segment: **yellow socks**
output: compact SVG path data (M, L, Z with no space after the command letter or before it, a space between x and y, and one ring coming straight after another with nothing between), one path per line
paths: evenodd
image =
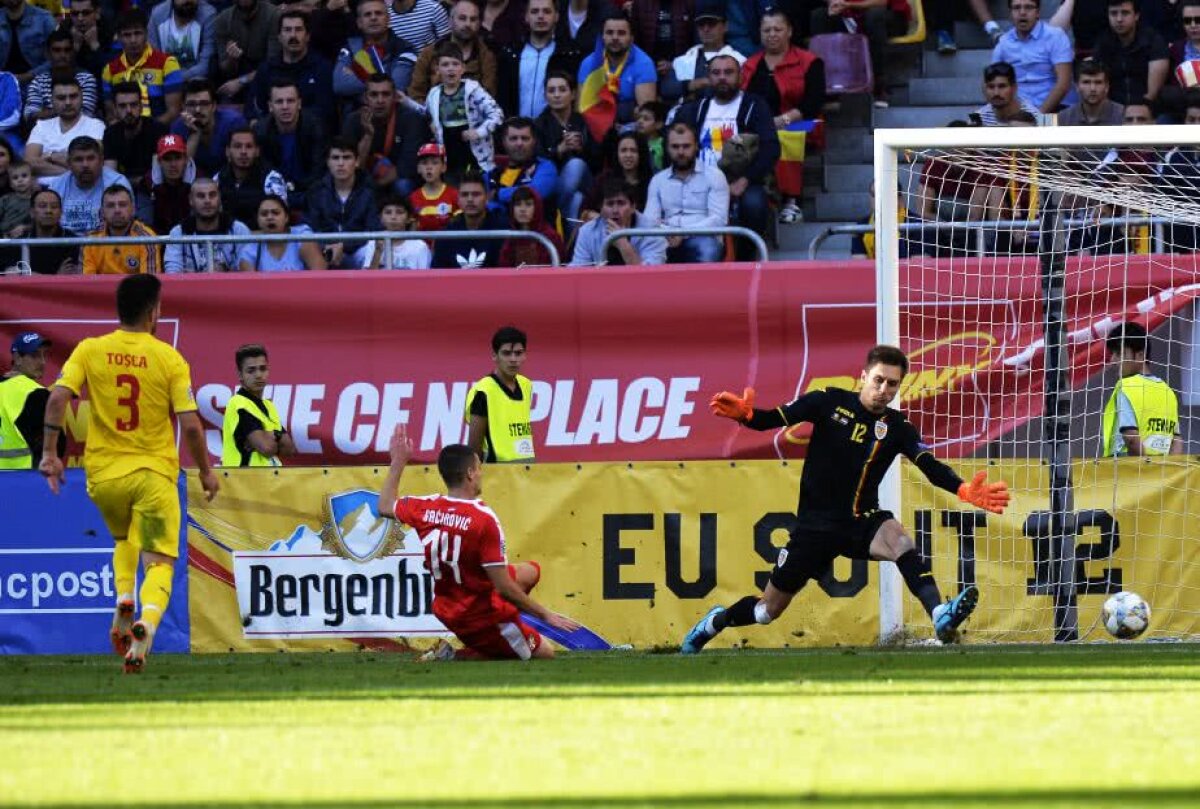
M141 613L141 620L155 630L167 608L171 595L173 579L173 564L155 563L146 568L144 580L140 591Z
M132 599L136 585L136 574L140 554L134 543L125 538L114 543L113 564L114 581L118 600L127 597Z

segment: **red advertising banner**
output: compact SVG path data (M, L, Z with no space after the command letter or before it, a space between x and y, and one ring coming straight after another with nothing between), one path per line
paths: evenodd
M492 371L490 337L497 327L512 323L529 333L526 373L534 381L533 418L538 460L589 461L794 456L803 453L804 428L778 435L752 433L708 414L708 399L719 390L755 386L760 406L774 406L817 386L852 386L876 333L874 266L868 262L783 262L699 267L306 273L286 275L166 276L160 336L178 347L191 364L195 393L214 454L219 451L221 413L237 382L233 353L242 343L264 343L270 352L272 386L267 390L296 439L300 464L375 464L385 462L387 439L396 423L408 423L422 461L432 460L441 446L464 439L463 409L469 384ZM1038 414L1041 407L1041 288L1038 262L1033 259L910 263L903 272L901 330L914 364L902 391L902 404L945 455L964 455ZM1191 256L1146 258L1089 259L1069 272L1069 313L1077 381L1101 369L1104 324L1134 316L1154 326L1193 297L1196 266ZM80 339L114 329L114 278L49 278L0 280L0 338L5 346L18 331L35 328L54 340L48 380ZM68 426L77 453L86 402L78 403Z

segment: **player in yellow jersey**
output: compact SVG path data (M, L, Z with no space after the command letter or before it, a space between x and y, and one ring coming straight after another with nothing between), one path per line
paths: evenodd
M151 274L126 277L117 288L118 330L80 342L68 359L46 405L45 442L39 469L57 495L64 480L64 466L57 452L57 438L69 400L87 388L90 407L84 462L88 490L115 541L113 563L117 602L111 634L115 651L125 656L125 673L141 673L157 627L168 605L182 519L176 484L180 468L170 412L176 414L208 500L214 497L220 485L210 465L186 361L175 349L153 336L160 314L161 281ZM135 621L133 596L139 557L144 567L140 618Z

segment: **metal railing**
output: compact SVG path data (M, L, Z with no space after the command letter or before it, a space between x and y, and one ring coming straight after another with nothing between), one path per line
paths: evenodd
M625 228L614 231L607 236L602 244L601 255L606 255L610 246L619 238L631 236L653 236L665 238L678 236L684 238L701 235L723 236L730 235L745 237L751 241L757 249L759 262L764 263L769 260L769 253L765 240L757 232L741 226L720 226L708 228Z
M976 257L985 257L988 250L983 236L990 231L1039 231L1041 221L989 220L969 220L965 221L918 221L901 223L897 227L900 232L973 230L976 235L974 250ZM1081 229L1109 226L1154 226L1155 252L1162 252L1165 240L1161 227L1173 221L1160 217L1128 217L1108 217L1086 220L1076 219L1064 221L1064 225L1072 229ZM860 235L874 232L874 225L864 224L832 226L817 234L810 242L808 248L808 260L815 260L820 247L827 239L841 235Z
M358 242L381 240L385 243L385 269L393 270L392 242L410 240L500 240L512 238L532 239L540 243L548 252L551 267L562 267L562 261L557 249L551 240L540 232L516 230L464 230L460 231L383 231L293 234L236 234L139 237L108 237L101 239L82 237L68 237L0 239L0 247L20 247L21 261L29 265L30 247L59 246L95 246L98 242L108 246L127 245L206 245L208 253L208 272L215 270L214 244L297 242L314 242L333 243L349 241Z

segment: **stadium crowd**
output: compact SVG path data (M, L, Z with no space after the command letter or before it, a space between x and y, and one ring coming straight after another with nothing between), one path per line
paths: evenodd
M534 239L411 239L376 243L353 235L373 231L529 230L547 239L569 264L718 260L728 252L720 236L619 239L605 249L606 236L620 226L710 228L734 223L767 234L773 220L796 221L800 158L781 160L781 133L803 138L818 120L826 98L822 62L797 44L817 12L800 6L787 12L748 0L427 0L217 0L168 0L140 7L132 0L3 0L8 24L0 30L0 237L42 239L74 235L96 240L80 249L48 245L0 246L0 269L27 261L33 273L121 273L504 266L547 264L546 242ZM103 244L107 237L242 235L250 233L291 234L297 239L232 245L124 245ZM873 10L835 8L833 18L873 19ZM310 232L348 234L337 244L304 240Z
M838 32L864 37L875 72L875 105L888 105L884 45L914 20L914 0L540 0L168 0L139 8L134 0L3 0L7 23L0 36L0 237L41 239L80 235L98 240L80 249L56 245L0 246L0 266L50 274L519 266L548 263L547 241L566 263L580 265L716 261L733 251L719 235L620 238L605 247L609 233L624 227L704 228L734 224L768 235L774 223L799 220L804 144L820 143L826 95L826 63L801 45L815 35ZM1010 0L1008 29L992 18L984 0L928 3L925 11L939 52L954 53L953 21L968 8L996 44L983 81L986 103L959 125L1111 124L1200 120L1200 4L1184 0L1067 0L1045 21L1038 0ZM915 219L1033 217L1037 194L1011 184L989 183L932 159L924 165L919 200L905 207ZM291 234L296 240L214 245L103 245L105 237L242 235ZM402 239L386 243L354 237L366 232L510 230L530 231L543 238ZM1200 177L1200 152L1180 149L1155 170ZM311 232L348 234L337 243L306 241Z
M1010 27L1006 30L971 4L994 43L991 63L983 70L982 87L985 104L949 126L1107 126L1200 123L1200 3L1195 0L1066 0L1044 21L1039 0L1008 0ZM901 240L901 255L942 256L987 253L1008 254L1035 251L1039 246L1040 207L1046 200L1036 178L1051 169L1044 159L1031 156L1026 181L1014 179L1011 170L980 171L934 155L920 166L920 180L901 202L902 213L913 226L925 222L1025 222L1028 229L909 230ZM1082 149L1056 155L1054 170L1076 175L1080 181L1114 183L1139 196L1162 195L1166 204L1193 198L1200 185L1200 151L1186 145L1160 149ZM1104 225L1113 218L1145 219L1149 210L1098 203L1065 195L1063 204L1072 209L1072 219L1098 223L1072 227L1066 238L1069 251L1098 254L1194 251L1200 243L1200 232L1194 226L1166 223L1158 234L1145 221ZM940 10L931 16L939 52L949 54L957 51L944 4L931 4ZM874 256L871 237L857 241L855 254ZM1009 160L1009 153L997 150L996 161Z

